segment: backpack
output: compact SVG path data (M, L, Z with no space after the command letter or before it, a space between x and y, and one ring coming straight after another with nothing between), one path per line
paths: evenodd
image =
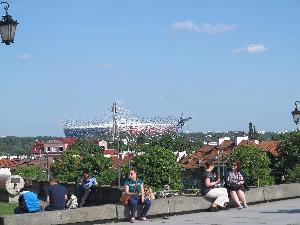
M29 192L23 192L24 206L26 212L37 212L41 211L41 207L37 195L33 192L27 191Z

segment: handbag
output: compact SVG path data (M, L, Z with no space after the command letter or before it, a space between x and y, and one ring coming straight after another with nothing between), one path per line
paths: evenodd
M128 205L128 200L130 199L130 195L128 195L124 192L121 197L120 200L120 202L124 205ZM135 182L134 191L135 193L136 190L136 184Z
M120 202L124 205L128 205L128 201L130 197L129 195L126 195L126 193L123 193L120 199Z
M239 189L241 185L236 183L229 183L228 186L228 188L234 190L238 190Z

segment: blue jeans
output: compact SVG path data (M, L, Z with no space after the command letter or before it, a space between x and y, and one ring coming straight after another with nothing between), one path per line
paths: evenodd
M128 199L128 204L130 208L130 215L131 217L135 217L136 212L138 204L143 205L142 215L141 216L145 218L151 206L151 202L150 199L145 199L143 204L141 201L140 196L131 196L129 200Z

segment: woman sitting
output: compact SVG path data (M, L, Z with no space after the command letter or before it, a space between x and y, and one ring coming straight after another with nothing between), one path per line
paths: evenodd
M237 160L233 160L231 163L231 169L226 176L225 181L226 186L229 193L231 197L234 201L238 207L238 209L247 208L248 206L246 202L245 191L245 177L244 173L240 170L240 162Z
M206 161L204 165L205 165L205 169L206 169L203 174L201 188L201 192L205 197L215 199L213 203L210 208L210 210L216 212L219 208L224 209L227 207L229 201L228 194L226 188L220 188L215 186L220 183L220 178L216 178L216 177L212 172L214 168L214 165L212 161Z
M142 221L146 221L146 216L149 209L150 209L151 203L150 199L146 198L145 199L144 186L142 179L139 179L137 175L137 171L134 167L129 170L129 179L126 180L124 186L125 191L126 195L130 196L129 201L128 199L128 204L130 208L130 213L131 219L130 217L130 222L133 223L135 222L135 217L137 206L138 204L142 204L143 206L142 214L140 218Z
M150 186L149 186L145 184L144 187L144 197L145 199L149 199L150 201L155 199L155 196Z

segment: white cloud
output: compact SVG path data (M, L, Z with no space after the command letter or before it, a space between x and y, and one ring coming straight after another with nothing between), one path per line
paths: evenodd
M185 21L181 21L175 22L171 25L170 25L169 29L174 32L178 31L191 32L204 33L209 34L213 34L227 32L233 30L238 26L234 24L225 24L221 23L215 24L206 23L198 24L194 22L191 20L187 20Z
M27 60L31 58L31 55L26 53L21 53L23 54L19 54L17 57L18 59L23 60Z
M249 53L253 53L255 54L264 52L268 49L262 44L251 44L247 46L246 51Z
M234 53L238 53L245 52L251 54L259 54L264 52L267 51L267 47L265 45L261 44L249 44L249 45L243 48L238 48L233 50L232 52Z

